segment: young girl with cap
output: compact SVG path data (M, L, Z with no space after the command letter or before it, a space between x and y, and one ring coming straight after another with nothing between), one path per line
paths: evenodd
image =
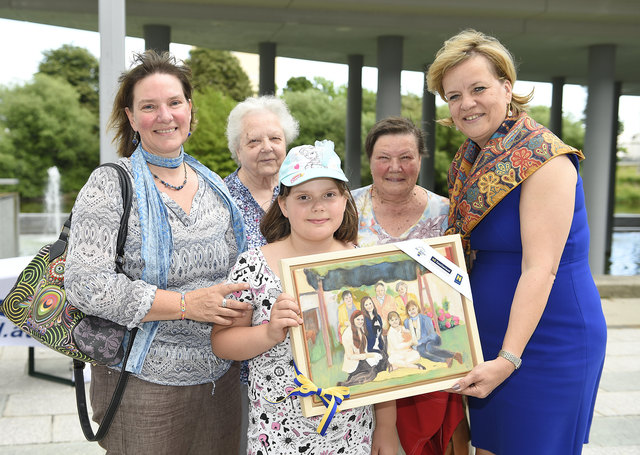
M302 415L300 403L295 397L285 398L295 385L296 373L287 329L303 324L299 307L293 297L283 292L279 274L279 259L353 248L357 237L357 212L346 183L347 179L340 167L340 159L334 151L332 142L327 140L292 148L279 170L280 194L261 222L261 230L268 242L264 247L250 250L240 256L230 274L230 281L250 283L250 289L234 294L234 299L252 304L253 310L229 326L214 325L211 337L213 352L222 358L236 360L249 360L249 400L248 453L306 454L334 453L395 455L399 449L395 425L395 402L349 409L336 413L320 435L318 428L322 416L306 418Z

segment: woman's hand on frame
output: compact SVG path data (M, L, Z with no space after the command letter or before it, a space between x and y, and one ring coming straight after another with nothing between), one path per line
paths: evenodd
M501 357L499 357L493 360L484 362L475 366L467 375L456 383L449 391L479 398L485 398L497 387L512 374L515 369L514 365Z

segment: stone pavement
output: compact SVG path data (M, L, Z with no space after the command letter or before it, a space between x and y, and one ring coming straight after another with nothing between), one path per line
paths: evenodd
M640 276L619 277L611 276L597 277L596 282L602 298L603 308L608 328L607 354L597 398L594 417L590 437L590 443L584 446L583 455L623 455L640 454Z
M596 279L603 301L603 306L609 330L606 361L598 395L589 444L585 445L583 453L587 455L623 455L640 454L640 276L626 277L603 277ZM85 441L77 417L74 389L70 386L27 376L27 347L17 346L0 346L0 454L27 454L36 453L45 455L104 454L103 450L95 443ZM45 348L36 348L36 370L71 379L71 361Z

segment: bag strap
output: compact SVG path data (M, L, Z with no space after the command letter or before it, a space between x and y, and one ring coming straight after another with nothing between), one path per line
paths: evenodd
M102 440L106 435L109 429L121 400L126 385L131 372L125 371L124 367L128 359L138 327L130 331L130 336L123 362L123 366L115 389L108 407L98 429L94 434L88 414L85 390L84 374L85 362L73 358L73 364L77 406L81 427L86 440L94 442Z
M110 403L96 433L94 434L87 411L87 405L85 391L84 372L85 362L73 359L77 407L82 431L88 441L101 441L107 433L120 403L130 372L124 370L138 330L137 327L129 331L129 338L119 378ZM122 268L124 261L124 245L126 240L132 200L132 188L131 181L123 167L114 163L105 163L98 167L108 166L117 170L122 192L124 212L121 219L116 246L115 268L118 273L124 273ZM70 228L71 214L63 229L65 242Z
M117 170L123 197L123 207L124 209L117 238L116 247L116 259L115 257L116 270L119 274L124 272L122 267L124 263L124 245L126 241L128 229L128 222L130 214L132 197L132 187L130 179L123 167L114 163L105 163L98 167L110 167Z

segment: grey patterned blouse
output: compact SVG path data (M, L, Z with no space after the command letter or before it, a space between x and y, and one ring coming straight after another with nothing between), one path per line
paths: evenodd
M103 167L94 171L75 201L65 275L65 286L68 297L81 311L115 321L130 328L138 327L152 305L157 287L142 281L143 261L141 254L141 236L136 195L134 190L125 249L124 275L114 273L114 260L117 234L123 209L120 185L115 170ZM163 192L162 197L167 208L173 240L173 250L168 277L168 291L188 291L214 285L224 281L238 254L229 212L217 194L198 175L198 187L189 215ZM230 362L218 358L212 353L210 341L211 324L188 320L161 321L138 378L164 385L192 385L215 381L227 371ZM131 172L129 159L122 159L118 162Z

